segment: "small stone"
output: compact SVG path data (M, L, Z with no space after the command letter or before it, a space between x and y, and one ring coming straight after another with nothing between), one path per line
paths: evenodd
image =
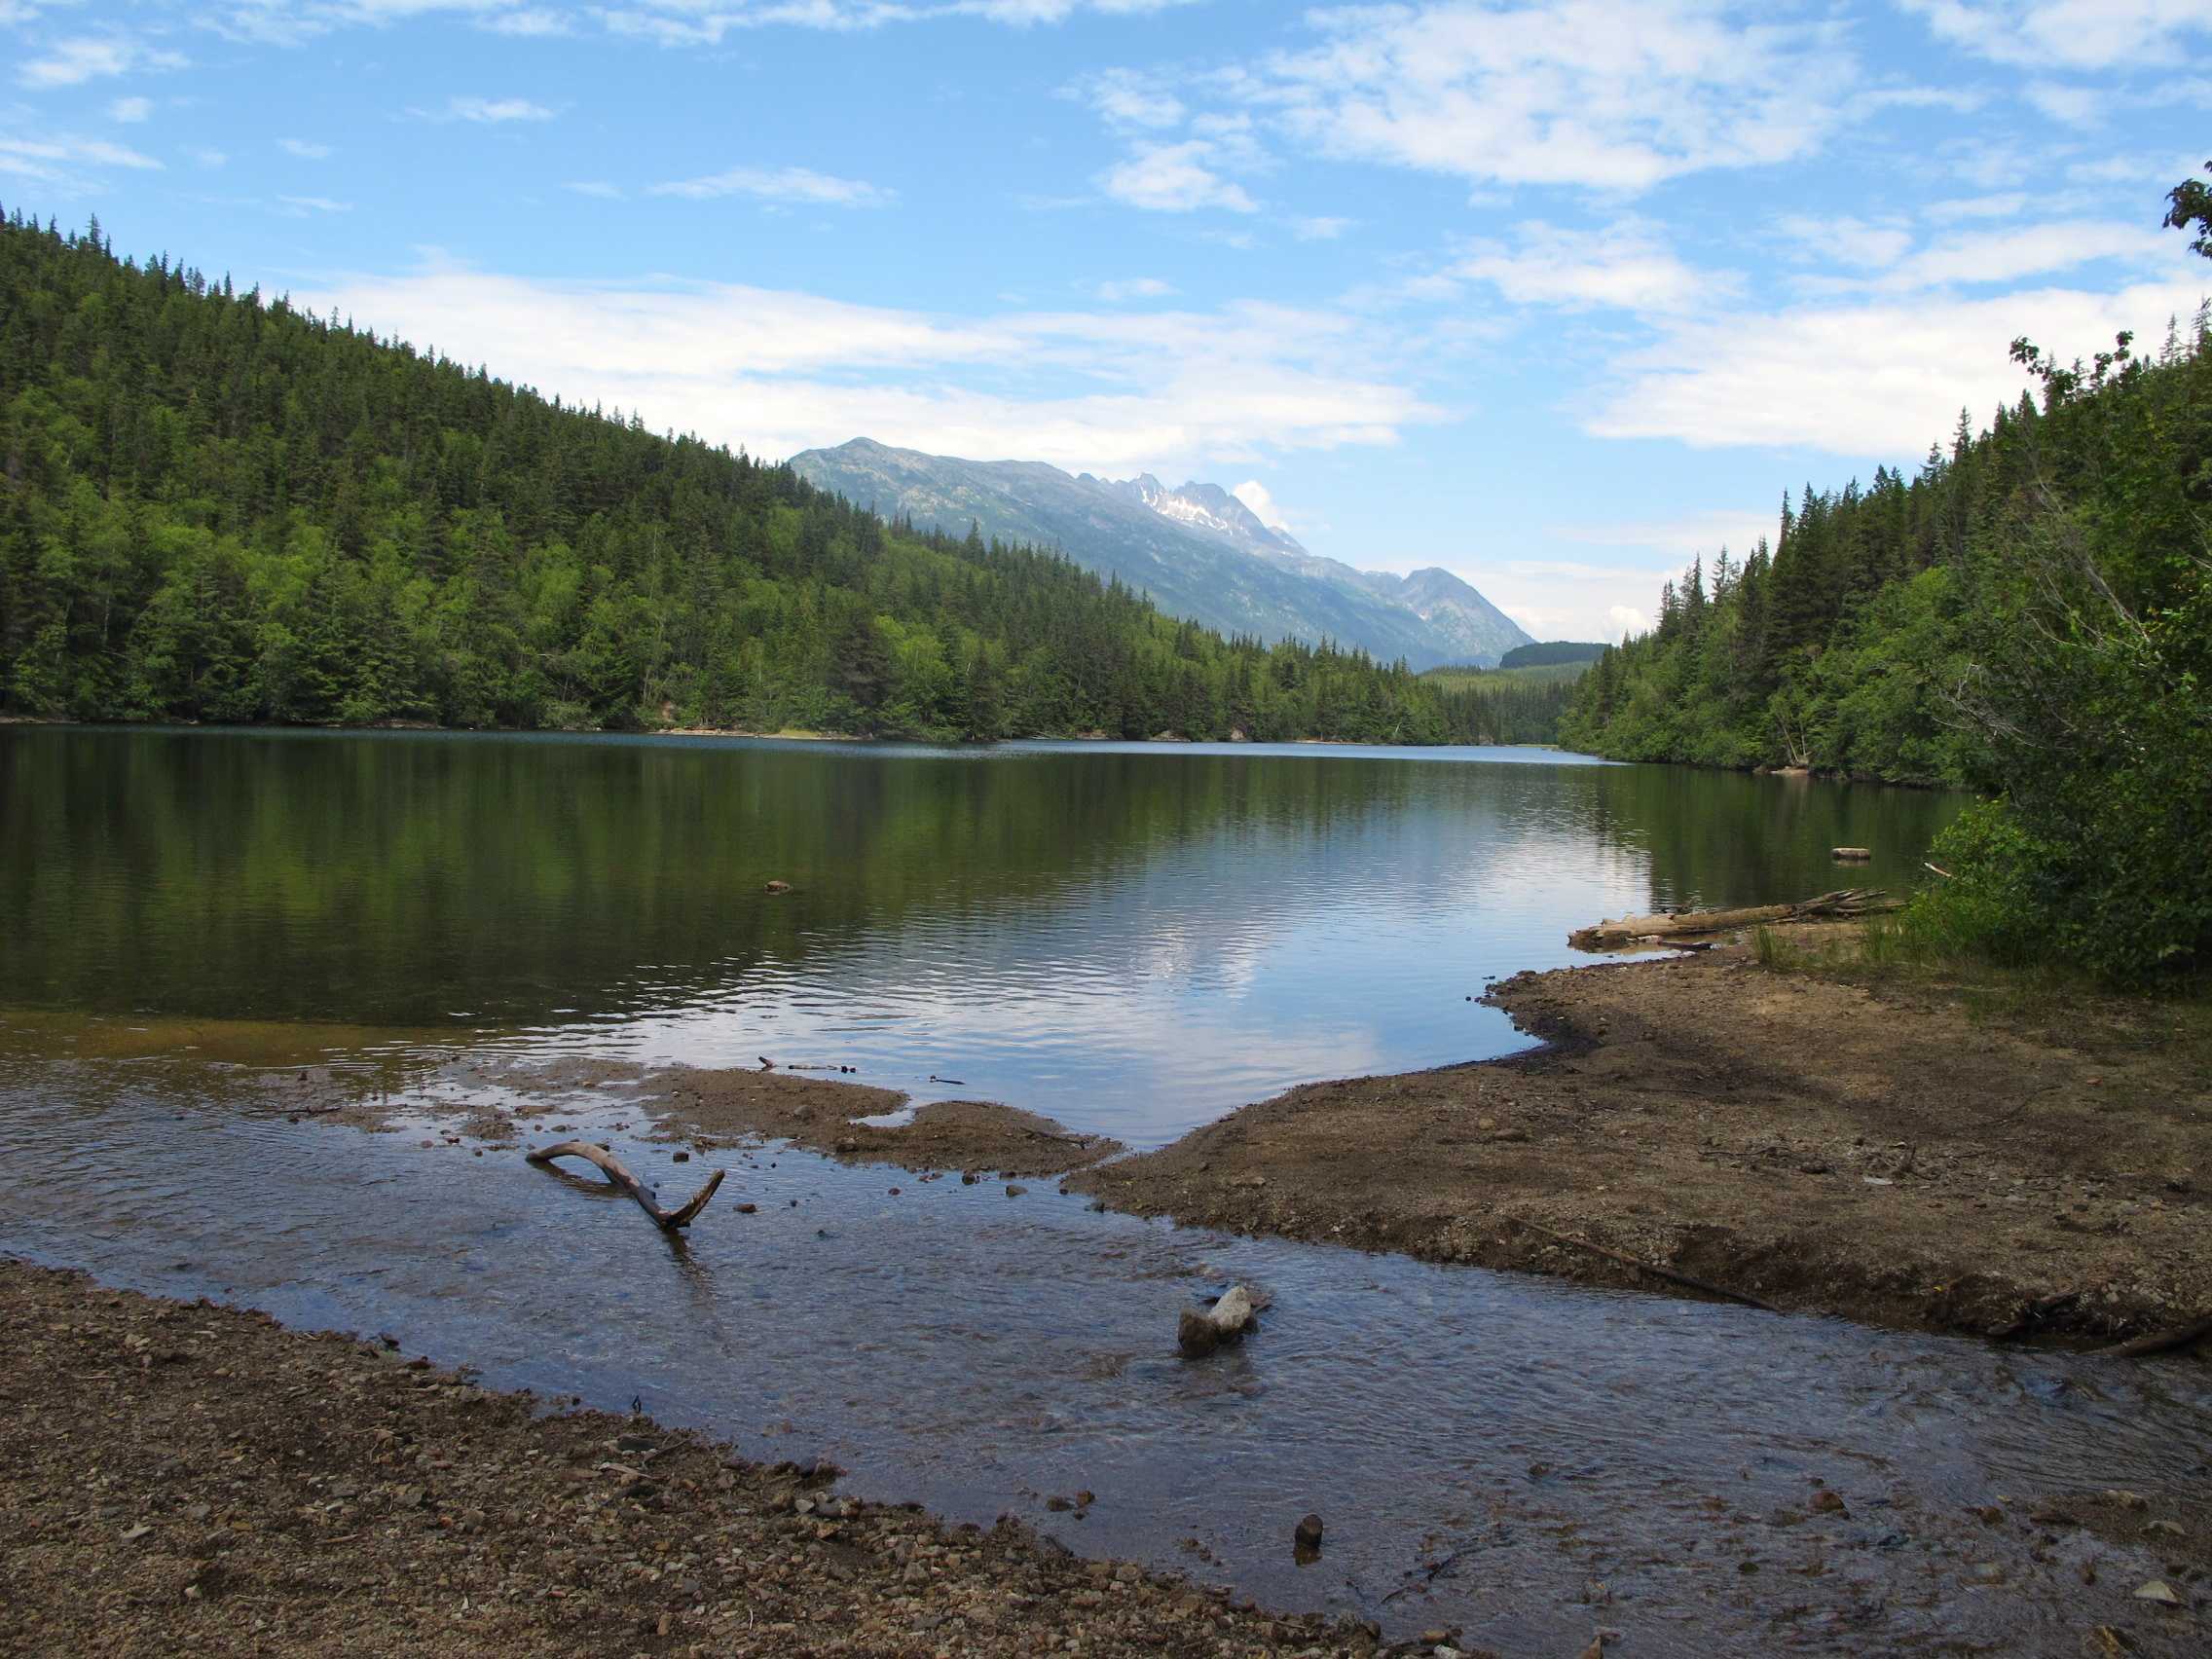
M673 1161L677 1163L683 1163L690 1161L690 1154L685 1151L678 1151L673 1156Z
M2133 1591L2133 1598L2165 1606L2178 1607L2187 1605L2186 1599L2171 1586L2162 1580L2151 1580Z
M150 1525L139 1523L125 1530L122 1534L122 1541L130 1542L149 1534L153 1530Z
M787 894L793 891L792 885L788 882L780 879L771 879L764 884L764 892L771 895Z
M1848 1514L1848 1510L1844 1500L1833 1490L1823 1490L1813 1496L1810 1506L1814 1511L1822 1513Z
M1027 1188L1018 1184L1010 1183L1005 1186L1005 1195L1009 1198L1016 1198L1023 1195L1027 1192Z
M1056 1494L1046 1498L1045 1506L1048 1510L1056 1513L1070 1511L1074 1506L1068 1498Z
M1300 1549L1316 1550L1321 1546L1324 1530L1323 1519L1316 1513L1309 1513L1298 1522L1294 1531L1294 1543Z

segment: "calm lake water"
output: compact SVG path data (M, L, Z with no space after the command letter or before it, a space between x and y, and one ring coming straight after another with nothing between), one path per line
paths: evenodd
M1473 1003L1489 977L1569 962L1568 929L1658 904L1758 903L1865 882L1902 891L1957 797L1668 768L1614 766L1539 751L1036 744L955 751L727 740L15 728L0 729L0 1007L346 1023L443 1035L498 1026L519 1047L708 1064L839 1063L922 1100L960 1094L1004 1100L1145 1147L1300 1081L1484 1058L1522 1045L1503 1014ZM1832 866L1834 844L1873 846L1872 867Z
M614 1201L433 1128L442 1111L504 1091L498 1056L847 1063L869 1083L1001 1098L1145 1145L1302 1078L1476 1058L1521 1041L1473 996L1488 977L1567 961L1568 928L1660 903L1743 903L1870 881L1900 889L1954 802L1940 796L1592 763L1536 753L1014 746L977 753L699 741L0 729L0 1111L12 1158L0 1250L173 1297L223 1296L308 1326L373 1332L512 1384L711 1430L764 1457L831 1456L856 1491L982 1522L1009 1511L1080 1551L1134 1557L1287 1606L1358 1611L1399 1637L1446 1623L1506 1652L1578 1652L1604 1627L1633 1654L2075 1651L2093 1623L2130 1627L2147 1654L2199 1652L2192 1620L2148 1621L2128 1592L2162 1567L2149 1552L1981 1524L1969 1507L2117 1486L2160 1493L2212 1480L2212 1389L2197 1365L2041 1354L1101 1215L1051 1189L934 1182L774 1147L725 1154L732 1194L674 1245ZM306 1057L402 1088L421 1128L382 1135L286 1118L285 1090ZM1274 1296L1258 1336L1199 1365L1173 1356L1174 1314L1235 1279ZM579 1087L559 1111L675 1194L702 1172L637 1139L633 1107ZM1320 1562L1292 1560L1289 1528L1309 1508L1329 1520ZM1838 876L1829 846L1874 846L1873 870ZM1847 1516L1809 1515L1815 1481L1845 1494ZM594 1295L546 1297L545 1263ZM1080 1489L1098 1495L1082 1518L1046 1505Z

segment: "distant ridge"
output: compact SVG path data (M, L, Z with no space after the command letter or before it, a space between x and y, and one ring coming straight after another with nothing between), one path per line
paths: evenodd
M1307 551L1289 533L1269 526L1233 495L1216 484L1192 482L1172 490L1148 473L1123 482L1071 474L1042 462L968 461L857 439L835 448L806 451L789 461L802 477L880 514L957 534L976 524L985 536L1059 549L1080 565L1147 592L1164 611L1233 634L1354 645L1386 662L1403 657L1416 671L1449 662L1493 666L1505 651L1533 642L1476 589L1441 568L1397 574L1364 571Z

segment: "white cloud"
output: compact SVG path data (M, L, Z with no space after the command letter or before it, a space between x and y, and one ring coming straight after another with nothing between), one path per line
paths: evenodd
M2051 120L2070 126L2087 128L2101 123L2109 94L2102 90L2076 84L2066 84L2037 79L2027 84L2021 92L2027 101Z
M1120 303L1130 300L1164 298L1177 292L1173 285L1161 279L1151 277L1102 280L1093 285L1091 291L1095 298L1107 303Z
M895 193L868 183L824 174L805 167L790 166L778 168L737 166L714 175L651 185L649 194L702 200L739 196L779 203L853 207L884 206L895 200Z
M1463 279L1489 282L1510 303L1625 310L1640 313L1684 312L1734 293L1739 279L1727 273L1695 271L1661 244L1656 227L1631 219L1598 232L1570 232L1537 221L1516 227L1516 244L1481 243L1451 267L1449 275Z
M1801 446L1851 458L1910 459L1950 434L1962 406L1981 422L1998 404L2017 399L2027 376L2007 358L2007 342L2024 335L2065 358L2106 348L2121 328L2156 339L2171 314L2190 315L2203 294L2203 281L2194 276L2139 284L2109 295L2049 287L1974 300L1921 296L1872 305L1808 306L1766 314L1716 314L1676 324L1658 343L1622 359L1623 380L1584 427L1599 437L1677 439L1695 446Z
M717 45L734 33L774 26L793 26L849 32L943 18L976 18L1018 27L1060 22L1078 14L1132 15L1158 12L1197 0L642 0L626 8L598 10L597 15L608 30L672 46Z
M109 118L119 124L140 124L150 120L153 108L152 99L140 95L116 99L108 107Z
M571 181L564 184L563 188L576 194L603 200L621 200L624 193L617 185L604 181Z
M1344 217L1326 216L1293 217L1289 222L1293 236L1301 241L1331 240L1339 239L1353 226L1354 221Z
M459 121L487 125L520 122L539 122L553 119L554 110L521 97L491 98L480 96L457 95L449 98L443 108L435 111L412 110L408 112L420 119L444 122Z
M2028 198L2022 192L2004 192L1932 202L1920 209L1924 217L1936 222L1955 222L1961 220L2016 217L2028 206Z
M2205 0L1899 0L1904 10L1922 16L1937 38L1993 61L2035 68L2104 69L2125 64L2190 60L2189 43L2212 31L2212 5Z
M1521 4L1452 0L1438 4L1343 7L1309 14L1325 40L1310 50L1274 54L1222 80L1230 94L1323 153L1432 170L1486 184L1585 184L1615 191L1639 191L1684 172L1784 162L1808 152L1842 119L1841 102L1858 71L1840 26L1763 19L1766 9L1706 0L1527 0Z
M1900 291L1934 287L2009 283L2113 258L2143 265L2171 264L2176 245L2153 229L2122 223L2077 220L1961 235L1931 246L1899 263L1874 284L1879 288Z
M1796 246L1797 256L1806 259L1825 259L1859 268L1882 268L1892 265L1912 246L1912 233L1893 224L1872 224L1848 215L1838 216L1789 214L1776 220L1776 230Z
M163 164L132 149L104 140L46 132L36 137L0 136L0 173L46 183L77 184L79 167L122 167L137 170L161 170Z
M1123 68L1113 68L1087 78L1071 89L1071 94L1080 96L1116 127L1125 129L1161 130L1180 125L1187 113L1185 104L1155 78Z
M299 159L317 161L327 159L333 154L331 147L326 144L305 140L295 137L283 137L276 140L276 147L287 154Z
M64 38L54 43L41 55L24 59L18 66L16 79L26 87L42 90L80 85L91 80L119 76L132 71L175 69L186 63L182 55L170 51L151 49L130 36L115 33Z
M194 161L203 167L211 168L219 168L227 164L228 158L226 153L216 148L201 146L193 148L187 152Z
M352 211L352 203L323 197L283 195L278 197L278 202L296 217L311 214L333 214Z
M1255 479L1237 485L1230 492L1269 528L1288 534L1292 533L1292 528L1280 507L1265 485Z
M1382 363L1392 342L1346 314L1246 302L1206 312L1014 312L969 320L848 304L802 293L708 284L541 282L444 268L406 277L358 277L300 298L320 313L334 307L368 323L569 398L639 410L654 428L677 427L776 456L863 434L938 453L1032 459L1120 476L1140 468L1203 469L1300 451L1395 443L1403 427L1441 417Z
M559 13L541 9L525 9L498 13L480 25L492 32L518 38L551 38L569 35L573 32L573 25L569 18Z
M1222 151L1209 139L1194 138L1179 143L1140 143L1129 158L1101 173L1099 183L1110 197L1128 205L1156 211L1187 212L1213 207L1246 213L1258 211L1258 204L1245 190L1213 170Z

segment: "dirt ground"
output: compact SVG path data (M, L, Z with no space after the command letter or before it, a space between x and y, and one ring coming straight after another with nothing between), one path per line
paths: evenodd
M1126 1564L1083 1561L1011 1522L983 1531L833 1494L834 1470L760 1466L648 1420L583 1412L544 1415L545 1402L488 1390L375 1343L283 1331L262 1314L102 1290L85 1278L0 1260L0 1409L15 1431L0 1472L0 1648L28 1655L222 1653L619 1654L1373 1653L1377 1643L1362 1628L1269 1614Z
M2179 1327L2212 1314L2212 1077L2203 1041L2176 1041L2154 1005L2097 1004L2028 1021L1972 1014L1959 989L1858 983L1829 973L1770 970L1741 943L1691 957L1517 975L1489 997L1548 1047L1491 1064L1311 1085L1247 1107L1161 1151L1083 1171L1071 1183L1114 1207L1248 1233L1268 1233L1682 1294L1698 1293L1588 1247L1595 1245L1788 1309L1811 1309L1881 1323L2017 1338L2098 1344Z

